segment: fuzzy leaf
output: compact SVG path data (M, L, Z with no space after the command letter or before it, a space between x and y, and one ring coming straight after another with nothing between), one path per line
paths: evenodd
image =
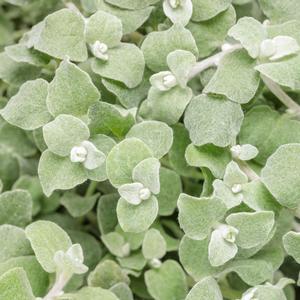
M173 139L173 132L171 128L163 122L155 121L144 121L137 124L132 127L127 134L126 137L129 138L135 137L143 141L152 151L154 156L159 159L169 152L172 145Z
M223 57L219 64L216 72L204 90L204 93L210 93L214 94L223 95L234 102L241 103L248 103L255 95L259 85L260 80L258 72L254 69L256 64L256 63L253 59L249 57L245 50L237 50L231 53L230 53Z
M300 183L299 168L294 168L290 166L299 166L300 162L300 144L287 144L279 147L275 153L269 157L265 166L262 170L261 175L262 181L266 186L271 193L280 204L286 207L291 208L296 208L299 204Z
M146 271L145 276L145 280L148 290L152 297L156 300L168 300L172 299L175 300L179 300L184 299L187 293L187 285L186 278L185 274L178 263L172 260L166 260L159 269L155 270L150 270Z
M126 232L131 232L138 233L147 230L152 224L157 216L158 212L158 204L156 196L152 196L148 199L143 201L138 205L132 205L122 198L119 201L117 207L117 214L119 223L122 229Z
M119 300L111 291L97 287L84 287L81 289L76 293L71 296L71 300L79 300L83 299L88 300L103 300L101 299L110 300Z
M60 65L56 71L55 76L49 86L47 101L47 106L50 112L54 117L63 114L70 114L76 116L82 116L86 114L91 105L99 100L100 94L98 90L92 82L89 75L74 64L66 60L65 59Z
M292 256L297 262L298 263L300 263L300 254L299 250L300 244L300 233L291 231L291 232L286 233L283 237L283 245L288 255Z
M248 213L244 212L231 214L226 218L226 222L230 225L236 228L239 232L237 236L236 242L238 246L248 249L265 243L269 237L275 223L274 216L274 212L261 211L263 212L258 212Z
M72 243L69 237L66 232L53 222L47 221L37 221L33 223L26 227L25 232L27 237L30 241L32 247L35 253L37 259L46 272L52 273L56 271L56 266L54 260L54 254L60 250L66 251L71 247Z
M92 70L97 74L105 78L111 79L122 82L129 88L134 88L138 86L141 82L143 78L145 63L143 54L140 49L136 46L132 44L122 43L117 47L107 50L108 58L107 62L99 59L94 59L92 63Z
M89 130L86 124L78 118L68 115L60 115L54 120L43 127L43 133L44 139L47 145L49 150L55 154L62 156L69 156L73 147L78 145L89 138Z
M132 172L134 168L138 163L147 158L152 157L152 153L150 149L140 140L135 138L127 138L112 148L110 152L107 157L107 161L106 165L107 171L107 175L110 181L115 187L119 187L123 184L132 182Z
M198 50L193 37L191 33L180 24L175 24L169 29L164 31L158 32L153 32L148 35L144 41L141 48L144 54L146 63L151 70L155 72L164 71L167 67L167 57L170 52L177 50L184 50L189 51L198 57Z
M47 16L44 22L44 24L39 37L34 47L38 50L56 58L63 59L67 57L74 61L85 61L87 58L87 51L84 39L84 19L80 15L73 11L68 9L62 9Z
M170 3L170 1L166 0L163 3L163 9L166 16L175 24L182 24L183 26L187 25L189 21L191 18L193 11L193 7L192 0L187 0L182 2L179 6L174 8Z
M47 95L48 91L48 82L42 79L38 79L34 81L28 81L22 85L20 89L16 95L11 98L5 108L1 110L1 115L5 120L11 124L22 128L26 130L32 130L40 127L44 125L51 120L52 116L50 114L47 109L46 102Z
M234 142L237 135L240 129L243 118L243 114L240 105L224 99L206 95L203 94L194 98L189 105L185 113L184 122L186 127L189 131L191 140L197 147L206 144L211 143L216 146L223 147L227 146Z
M166 253L166 243L163 237L157 229L151 229L146 232L143 242L142 247L142 252L145 258L149 260L154 259L159 259L163 257Z
M215 224L223 218L226 212L226 207L223 202L219 199L215 198L198 198L190 196L182 193L179 197L177 205L179 210L179 224L186 234L189 237L196 240L202 240L206 238L209 234L213 225Z

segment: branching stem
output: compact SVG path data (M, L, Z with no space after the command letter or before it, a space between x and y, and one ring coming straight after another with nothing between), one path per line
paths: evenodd
M236 161L238 164L240 168L248 177L251 181L258 180L260 179L259 175L245 162L240 160L236 160Z
M225 55L238 49L241 49L243 45L239 44L235 44L228 47L224 50L212 56L197 63L191 70L189 76L189 80L193 78L200 73L205 70L211 67L216 66L217 66L220 61Z
M295 102L289 95L285 93L279 85L269 78L263 75L261 75L262 80L272 93L286 106L289 110L297 115L300 115L300 105Z
M63 289L70 279L72 277L64 273L59 273L61 274L57 274L56 280L54 284L48 293L43 299L44 300L53 300L58 296L59 296L63 293Z

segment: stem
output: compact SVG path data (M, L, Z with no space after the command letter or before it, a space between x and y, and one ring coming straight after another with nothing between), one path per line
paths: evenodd
M189 80L191 79L203 71L213 66L217 66L220 61L225 55L243 47L239 44L234 44L236 45L232 45L227 49L222 51L208 58L197 63L191 70L189 74Z
M93 195L97 187L98 182L95 181L91 181L88 188L87 189L86 194L85 192L85 197L88 197Z
M298 115L300 115L300 105L297 104L289 95L285 93L279 85L269 78L263 75L261 75L262 80L272 93L287 107L293 112L297 114Z
M63 289L71 277L71 276L64 273L59 273L61 274L57 274L56 281L48 293L43 299L44 300L53 300L63 292Z
M251 181L258 180L260 180L260 178L257 174L246 162L238 160L235 161L238 163L238 164L240 168L247 176Z

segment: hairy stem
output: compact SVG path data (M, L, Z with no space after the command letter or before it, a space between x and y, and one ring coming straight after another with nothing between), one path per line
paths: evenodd
M56 280L54 284L48 293L43 299L44 300L53 300L62 293L63 293L63 289L69 280L72 277L64 273L59 273L61 274L57 274Z
M224 50L212 56L197 63L191 70L189 76L189 80L191 79L203 71L213 66L217 66L220 61L225 55L238 49L241 49L243 45L237 44L228 46L227 49Z
M262 80L272 93L287 107L291 110L291 112L295 113L298 115L300 115L300 105L297 104L289 95L285 93L279 85L269 78L263 75L261 75Z
M91 181L89 185L85 194L85 197L88 197L93 195L97 187L98 182L94 181Z
M238 164L240 168L247 176L251 181L258 180L260 179L259 175L245 162L240 160L236 160L236 161Z

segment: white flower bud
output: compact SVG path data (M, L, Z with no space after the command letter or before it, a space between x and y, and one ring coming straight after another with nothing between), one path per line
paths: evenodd
M263 57L270 57L276 53L276 46L273 40L269 39L267 39L263 41L260 46L260 56Z
M108 56L107 52L108 50L108 46L104 43L99 42L101 41L96 41L91 47L92 53L93 51L94 56L102 60L106 61L108 60Z
M150 190L149 189L144 187L145 188L142 188L139 192L139 196L141 200L146 200L150 198L151 194Z
M234 145L236 146L232 146L230 150L232 155L234 158L238 158L240 156L242 148L240 145Z
M76 163L77 162L84 162L86 159L87 155L87 151L85 147L81 146L76 146L71 149L70 158L71 161Z
M175 76L174 75L170 73L170 74L167 75L163 77L163 85L167 88L171 88L177 85L177 81Z
M219 230L220 231L222 236L227 242L234 243L236 239L236 237L239 231L235 228L232 226L221 224L223 225L218 226L217 230Z
M160 268L162 264L160 260L156 258L153 258L155 259L151 259L149 262L149 264L152 268L156 268L156 269Z
M182 3L181 4L181 0L168 0L170 6L174 9L178 8Z
M242 190L242 185L240 184L234 184L231 189L231 191L235 194L240 193Z

